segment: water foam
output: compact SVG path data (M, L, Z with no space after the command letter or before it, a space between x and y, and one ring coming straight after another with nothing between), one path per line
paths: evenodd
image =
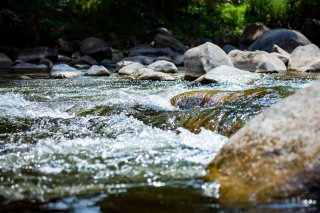
M72 116L58 109L53 109L47 106L43 103L38 102L34 102L26 100L23 95L15 93L7 93L0 95L0 108L1 116L25 117L33 118L40 117L65 118L69 118L72 117Z

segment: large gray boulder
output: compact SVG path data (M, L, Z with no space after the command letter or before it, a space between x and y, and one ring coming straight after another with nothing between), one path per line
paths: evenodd
M209 165L207 179L212 181L216 181L220 183L219 195L222 202L231 203L242 203L251 202L255 203L270 202L280 199L284 199L296 197L312 199L313 195L319 198L320 192L320 140L320 80L309 86L268 109L255 117L234 135L228 141Z
M90 37L83 40L80 47L80 51L81 55L87 55L92 57L98 61L100 61L104 59L111 59L112 57L112 51L110 47L102 40L98 38L92 37Z
M244 85L251 84L255 81L260 79L264 76L262 74L254 73L247 71L238 69L233 67L222 65L208 72L204 75L195 80L195 82L199 82L203 84L214 83L225 83L240 84Z
M269 30L269 28L262 23L260 22L256 22L247 26L244 30L239 40L239 45L241 49L244 49L251 45L254 41L255 41L265 32Z
M226 65L232 67L233 67L233 64L226 53L218 46L212 43L208 42L206 43L201 45L190 49L184 54L185 70L185 79L188 80L194 80L210 71L211 70L217 67L222 65Z
M288 69L292 71L301 71L316 72L320 72L320 67L317 67L317 63L314 62L320 61L320 49L314 44L308 44L310 45L300 46L298 47L291 53L288 65Z
M269 30L265 32L253 43L248 47L248 50L251 51L260 50L268 52L272 52L272 49L275 44L277 45L289 53L291 53L296 47L306 45L311 43L304 35L296 31L287 29L276 29L274 30Z
M253 51L255 52L250 51L232 50L228 55L236 68L253 72L264 73L268 73L283 72L287 70L287 69L284 63L277 57L269 53L262 51Z
M129 57L136 56L169 56L173 55L173 53L172 49L168 48L169 47L161 48L157 48L151 47L144 45L138 45L131 49L130 49L129 53Z
M13 64L12 60L6 55L4 53L0 53L0 68L10 68Z
M22 51L18 54L17 59L24 61L24 62L37 63L43 58L46 58L52 61L52 62L56 62L58 58L58 54L54 49L47 47L35 47L33 48L29 48Z

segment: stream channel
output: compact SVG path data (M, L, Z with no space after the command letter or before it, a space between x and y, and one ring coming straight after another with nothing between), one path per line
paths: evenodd
M211 161L229 137L245 124L248 120L268 107L309 84L315 78L308 76L303 77L270 75L263 78L250 85L240 84L217 84L205 85L184 81L147 81L125 80L115 77L84 77L77 79L66 79L0 80L0 212L160 212L302 212L317 212L319 208L315 201L292 199L266 205L224 206L219 204L218 183L205 183L202 178L205 174L206 165ZM179 109L170 105L170 99L181 92L200 90L245 90L259 87L269 92L261 98L248 97L215 106L203 108Z

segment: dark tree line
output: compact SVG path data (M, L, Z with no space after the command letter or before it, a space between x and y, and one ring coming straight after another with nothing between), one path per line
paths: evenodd
M319 18L320 0L193 0L68 0L0 0L0 45L8 45L22 47L44 44L51 45L59 36L70 40L81 39L87 36L97 36L107 40L114 39L116 34L121 44L128 45L141 41L147 40L148 32L154 28L161 26L171 29L181 40L190 40L202 37L207 37L211 38L217 35L225 33L240 33L245 24L256 21L261 21L272 27L290 27L294 29L300 29L305 18Z

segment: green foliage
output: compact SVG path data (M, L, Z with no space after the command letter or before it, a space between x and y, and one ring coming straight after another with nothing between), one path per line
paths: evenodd
M227 31L233 32L237 35L239 35L242 33L242 29L244 28L247 23L245 16L248 5L247 4L235 5L227 3L228 4L221 5L219 9L221 12L221 18L223 22L224 30L224 32L227 28Z
M233 33L239 36L246 24L256 21L260 21L271 27L291 27L299 29L306 17L319 18L320 0L203 0L178 0L172 1L164 0L53 0L1 0L0 5L0 29L4 32L22 32L29 35L28 39L35 39L27 45L52 41L60 37L68 39L82 39L88 36L96 36L106 39L110 33L116 33L124 46L129 46L138 42L149 41L148 32L154 28L163 26L172 30L178 38L189 42L202 37L211 38L226 33ZM6 17L2 14L11 14L8 21ZM3 37L10 38L10 35L4 34ZM9 11L9 13L2 13L2 11ZM16 39L20 42L24 39Z
M290 0L248 0L248 4L249 6L247 15L251 22L252 21L260 21L266 23L270 26L282 26L286 24L287 23L290 16L291 6L289 3Z
M247 0L248 5L249 5L246 16L247 20L251 22L256 21L260 21L266 24L271 27L288 27L288 25L294 28L301 29L301 26L306 18L315 18L320 19L320 12L319 14L320 7L320 0Z

